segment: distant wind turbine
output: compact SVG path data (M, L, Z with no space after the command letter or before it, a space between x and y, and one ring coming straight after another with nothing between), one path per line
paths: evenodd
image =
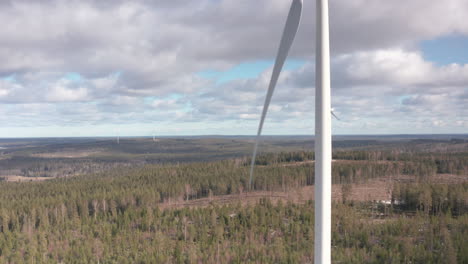
M333 114L338 119L332 112L331 106L330 83L330 63L329 38L328 0L316 0L316 70L315 121L315 245L314 262L318 264L329 264L331 261L331 151L332 147L331 140L331 116ZM255 143L251 165L249 186L252 190L252 184L253 170L259 141L264 121L271 99L276 84L283 65L295 36L299 25L302 9L302 0L293 0L287 20L276 59L270 83L268 89Z
M154 142L158 141L156 139L156 128L153 133L153 142Z

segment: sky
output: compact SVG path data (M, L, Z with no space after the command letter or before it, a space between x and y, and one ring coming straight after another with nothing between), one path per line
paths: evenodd
M278 46L291 0L133 0L1 0L0 5L0 128L0 137L77 137L84 136L221 135L255 135L257 128ZM333 120L332 134L446 134L468 133L468 0L429 1L425 0L330 0L331 71L332 107L341 120ZM315 0L304 0L302 22L273 96L263 133L273 135L314 135Z

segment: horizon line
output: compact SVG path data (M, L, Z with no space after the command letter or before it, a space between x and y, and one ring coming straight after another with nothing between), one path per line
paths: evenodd
M468 136L468 133L397 133L393 134L338 134L332 135L332 137L343 136L357 137L362 136L427 136ZM49 137L45 136L29 137L0 137L0 139L56 139L69 138L69 139L76 138L74 139L83 138L116 138L116 135L107 135L105 136L53 136ZM193 135L156 135L156 137L163 138L168 138L175 137L179 138L184 137L256 137L256 135L232 134L195 134ZM315 137L315 134L268 134L267 135L263 135L260 137ZM128 136L120 135L119 138L152 138L154 135L148 135Z

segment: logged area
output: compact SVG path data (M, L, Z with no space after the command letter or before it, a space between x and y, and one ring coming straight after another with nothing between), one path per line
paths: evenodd
M228 138L162 138L157 140L134 138L121 139L118 145L114 140L80 139L0 140L0 259L0 263L292 263L312 263L314 254L314 166L313 139L305 137L270 137L263 141L254 172L253 190L248 189L249 172L252 137L232 137ZM468 259L468 144L466 136L444 138L372 137L345 137L335 139L332 172L333 191L332 242L332 263L467 263Z

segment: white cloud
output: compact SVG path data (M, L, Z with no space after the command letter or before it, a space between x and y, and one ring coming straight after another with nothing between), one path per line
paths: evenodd
M180 126L185 122L201 122L203 127L217 127L224 122L248 122L253 135L270 77L270 70L263 72L258 78L220 83L197 76L197 72L209 70L224 70L242 62L273 58L288 9L289 1L271 0L129 1L88 0L78 1L47 0L43 1L24 0L0 2L0 77L15 75L15 82L0 80L0 103L8 106L1 110L11 117L1 122L21 125L37 122L54 125L69 123L144 123L151 119ZM455 64L439 66L425 60L417 46L420 41L450 34L468 34L468 23L464 16L468 11L468 0L433 1L421 0L351 0L330 0L332 49L333 105L343 121L336 123L338 132L357 131L367 129L395 131L395 126L419 122L422 130L436 125L433 120L445 120L448 132L453 127L466 128L468 112L468 65ZM313 126L314 92L314 65L310 61L314 58L315 4L311 1L305 3L302 24L290 56L309 62L300 69L283 72L273 99L267 123L286 123L303 131L304 126ZM83 79L76 83L63 77L70 72L78 72Z
M431 86L436 85L466 85L468 82L468 65L453 64L446 66L436 66L431 62L425 61L419 52L410 52L399 49L393 50L380 50L368 52L360 52L341 56L336 59L336 66L346 66L344 69L347 80L354 82L368 82L372 84L413 85L427 85Z
M50 87L49 92L46 97L47 100L53 102L64 102L83 101L87 99L88 92L86 88L83 87L73 88L70 86L74 84L69 80L61 79L54 84Z
M2 97L6 96L10 93L11 87L11 83L7 81L0 79L0 97Z
M9 91L5 89L0 89L0 97L3 96L4 96L8 95Z

